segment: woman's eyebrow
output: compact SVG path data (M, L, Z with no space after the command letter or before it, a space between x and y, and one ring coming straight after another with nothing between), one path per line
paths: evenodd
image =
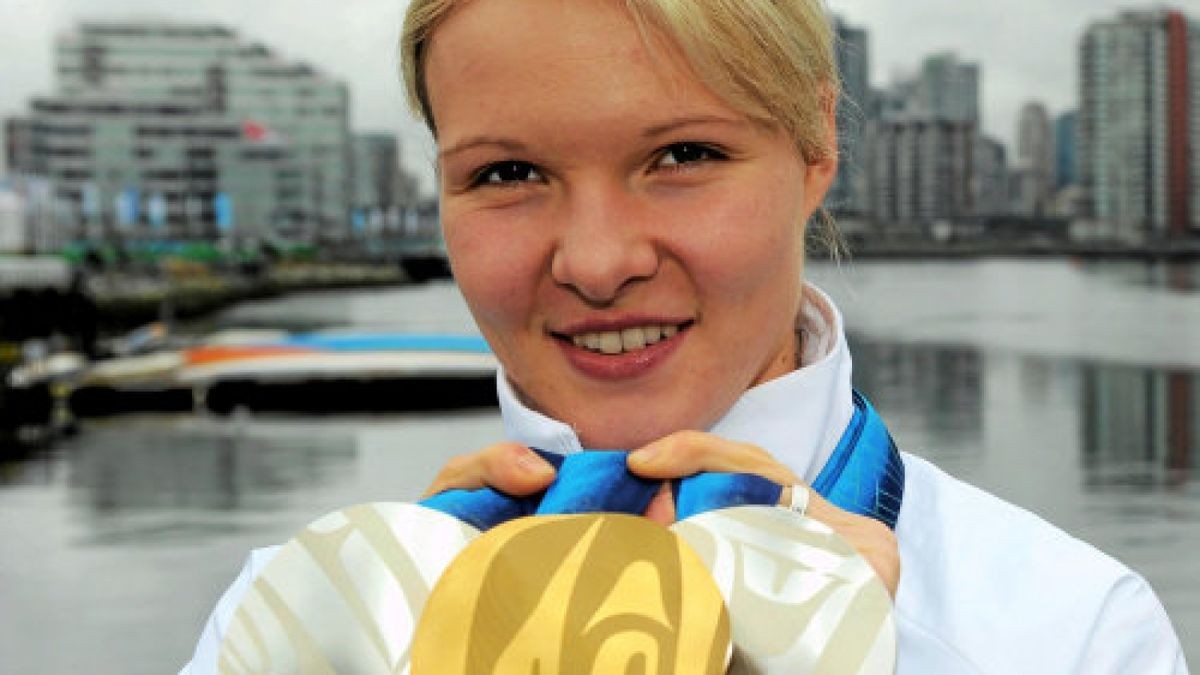
M714 124L741 127L750 124L746 119L716 115L694 115L669 120L646 128L641 134L647 138L658 137L689 126L708 125ZM443 160L460 153L483 146L497 147L510 152L525 152L529 148L523 143L514 139L501 137L481 135L466 138L439 152L439 158Z
M695 125L705 125L716 124L732 126L746 126L749 122L743 119L714 115L698 115L678 118L649 127L643 132L643 136L650 138L668 134L682 128Z
M443 160L453 155L483 146L497 147L512 152L523 152L527 150L526 146L519 141L507 138L486 136L478 136L466 138L439 152L439 158Z

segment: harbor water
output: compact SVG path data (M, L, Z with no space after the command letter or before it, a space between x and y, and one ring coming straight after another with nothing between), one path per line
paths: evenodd
M830 293L844 312L851 337L856 385L872 399L903 449L928 458L949 472L1025 507L1120 559L1147 577L1167 606L1193 667L1200 667L1200 478L1200 265L1080 264L1063 261L998 261L913 263L852 262L811 264L806 274ZM86 423L79 434L28 456L0 463L0 673L121 673L135 675L175 672L188 658L209 612L252 548L281 542L318 515L356 502L414 500L449 455L471 451L502 437L495 410L469 412L340 416L134 416ZM470 316L452 284L380 290L309 293L241 305L189 330L248 325L305 329L334 326L421 331L473 332Z

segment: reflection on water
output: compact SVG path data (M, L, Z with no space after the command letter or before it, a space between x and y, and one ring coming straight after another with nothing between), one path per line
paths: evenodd
M889 419L894 435L909 441L917 454L932 454L938 463L973 475L989 454L1021 454L1014 448L1046 445L1047 438L1077 429L1075 438L1059 438L1052 453L1076 458L1084 489L1125 486L1185 488L1195 482L1194 469L1200 448L1200 371L1178 369L1168 370L1008 355L974 348L892 343L853 334L850 340L854 360L855 386L868 395ZM989 448L989 435L1000 434L1009 445ZM1044 470L1049 451L1041 453L1040 469ZM1039 419L1055 420L1051 425L1034 424Z
M1186 293L1194 292L1200 288L1200 266L1193 263L1169 262L1131 262L1120 262L1086 263L1081 266L1089 274L1105 279L1116 281L1120 283Z
M901 448L930 459L949 472L1041 515L1124 561L1147 577L1163 599L1193 664L1200 663L1200 586L1195 581L1195 550L1200 544L1200 483L1195 473L1200 433L1200 372L1190 367L1200 356L1166 359L1146 351L1161 343L1164 353L1189 355L1200 342L1200 300L1128 272L1039 262L966 265L859 265L852 276L838 271L826 286L847 312L857 385L882 412ZM318 419L274 416L240 418L144 417L88 425L78 437L27 461L0 466L0 673L73 673L100 670L136 674L174 672L186 658L212 605L251 548L281 541L322 513L360 501L413 501L448 456L476 449L502 436L500 420L492 412ZM292 316L307 324L470 332L470 317L453 286L433 286L412 289L304 295L240 308L229 314L242 318ZM1086 301L1122 317L1076 327L1070 305L1053 301Z
M87 427L80 436L54 450L18 463L0 464L0 513L0 609L0 673L118 672L131 675L176 672L191 652L205 618L252 548L283 542L305 524L330 510L365 501L413 501L450 454L476 448L499 437L500 423L494 412L310 420L279 416L226 420L186 417L121 420Z
M279 509L291 493L341 480L356 460L356 440L352 434L308 429L291 431L275 426L266 431L244 422L228 425L216 420L183 418L165 419L144 418L96 425L47 454L0 471L0 484L14 490L38 486L63 491L63 507L73 516L73 546L94 546L172 541L193 542L202 537L222 535L227 524L206 514L224 511L249 513Z
M1200 399L1197 372L1182 370L1151 370L1117 366L1092 366L1083 367L1084 460L1094 485L1127 485L1132 482L1186 485L1192 475L1200 433ZM1141 474L1138 467L1153 467L1152 474Z
M240 422L233 425L181 423L167 426L151 421L139 424L90 430L86 438L65 448L72 458L68 480L73 498L100 515L125 511L167 509L270 509L273 499L281 493L338 479L355 460L355 439L349 434L276 433L267 436ZM129 443L131 434L138 438L138 443Z
M978 350L967 347L943 348L882 342L851 335L850 346L854 361L854 385L885 411L894 433L912 439L934 439L944 455L959 453L957 463L965 460L964 454L978 453L982 443L983 360Z
M945 347L968 346L992 352L1011 352L1060 360L1082 360L1160 368L1184 367L1200 370L1200 300L1195 292L1129 283L1071 263L1050 260L1026 261L987 260L975 263L957 262L917 263L852 263L840 266L810 265L807 273L835 297L851 330L888 342L934 344Z

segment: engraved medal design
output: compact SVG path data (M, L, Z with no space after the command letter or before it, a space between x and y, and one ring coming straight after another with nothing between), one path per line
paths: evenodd
M895 672L896 632L890 597L868 562L827 526L815 520L776 507L746 506L709 511L674 524L671 529L689 544L705 562L725 600L732 620L734 651L729 673L786 673L790 675L881 675Z
M540 516L515 519L482 533L443 513L415 505L379 503L352 507L320 518L285 545L263 571L238 608L221 647L220 673L408 673L424 675L627 673L838 674L882 675L894 672L896 639L890 599L868 563L824 524L777 507L746 506L707 511L665 528L643 518L618 514Z
M683 540L645 518L619 514L526 517L494 528L472 543L450 566L432 592L414 638L412 675L473 675L478 673L557 675L628 673L651 675L724 673L730 652L730 625L722 597L702 561Z
M415 505L396 503L374 503L347 508L322 517L285 544L257 578L239 606L222 642L219 663L220 673L405 673L410 659L411 638L431 588L457 554L480 533L453 517Z

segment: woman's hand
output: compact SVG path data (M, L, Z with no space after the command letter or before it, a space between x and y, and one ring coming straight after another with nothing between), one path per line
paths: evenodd
M552 483L556 474L554 467L528 448L517 443L505 442L488 446L478 452L457 456L447 462L422 497L428 497L450 489L475 489L491 487L509 495L526 496L544 489Z
M791 470L779 463L766 451L754 445L730 441L711 434L693 431L684 431L669 435L630 454L628 464L630 471L642 477L667 481L703 472L744 473L759 475L785 487L780 502L790 504L792 486L810 491L806 515L829 526L869 562L894 599L900 575L900 560L895 535L886 525L874 519L847 512L835 506L807 487ZM664 487L654 499L646 513L647 517L664 524L675 522L674 505L668 483Z
M669 435L630 454L628 464L630 470L641 477L664 480L663 487L647 509L645 516L664 525L675 522L674 505L667 481L704 472L756 474L784 486L781 503L790 503L792 487L803 483L792 471L778 462L766 451L754 445L734 442L704 432L684 431ZM535 493L548 487L556 477L554 468L530 449L516 443L506 442L489 446L477 452L453 458L444 466L423 496L429 496L450 489L476 489L488 486L510 495L523 496ZM840 510L811 489L806 515L829 526L856 549L871 565L894 598L900 574L900 564L897 543L893 532L879 521Z

